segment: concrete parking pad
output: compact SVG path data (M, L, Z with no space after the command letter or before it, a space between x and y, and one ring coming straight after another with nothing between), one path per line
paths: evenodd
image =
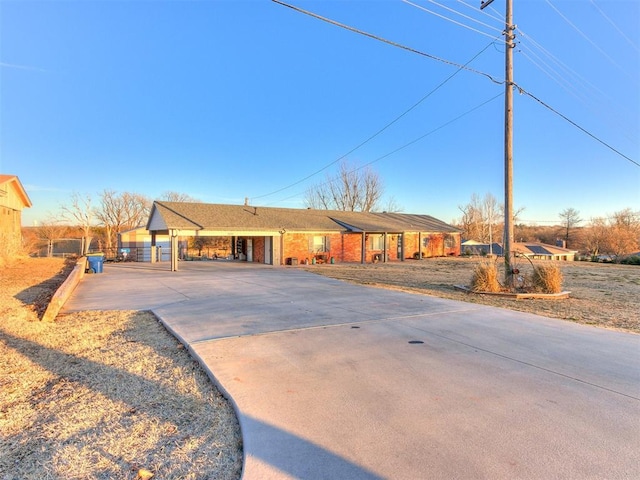
M353 285L305 272L295 267L273 267L225 262L183 262L178 273L168 271L167 265L129 264L105 265L104 273L86 277L64 309L152 309L174 334L188 345L236 407L242 430L245 453L244 479L272 479L561 478L640 478L640 337L512 311L394 291Z

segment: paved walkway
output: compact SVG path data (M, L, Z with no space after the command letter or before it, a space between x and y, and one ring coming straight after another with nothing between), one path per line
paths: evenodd
M236 407L243 435L245 454L244 479L457 479L640 478L640 336L589 327L533 315L419 295L352 285L295 269L220 262L181 262L179 272L169 272L167 264L106 264L103 274L86 276L66 306L64 311L94 309L150 309L191 349Z

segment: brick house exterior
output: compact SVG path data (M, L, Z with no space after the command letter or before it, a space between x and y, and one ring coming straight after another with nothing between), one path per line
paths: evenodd
M297 263L348 262L359 263L397 261L435 256L460 255L460 230L428 215L393 213L351 212L305 209L294 209L181 202L155 201L152 207L147 227L152 237L152 242L161 235L167 235L172 239L171 256L172 270L177 270L178 244L180 238L204 236L231 237L232 257L245 261L277 265L292 265Z
M16 254L20 249L22 244L21 223L21 214L23 209L31 207L32 203L17 176L0 174L0 257L10 256Z

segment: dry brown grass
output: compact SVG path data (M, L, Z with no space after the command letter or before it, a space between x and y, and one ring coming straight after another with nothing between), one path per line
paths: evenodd
M527 312L602 327L640 333L640 267L632 265L602 264L587 262L558 262L563 278L563 290L571 291L570 298L559 300L525 299L519 300L491 295L471 294L456 290L455 285L469 285L474 267L480 260L476 258L448 257L373 264L350 264L320 265L304 267L308 271L356 283L403 290L463 301ZM533 262L536 266L545 262Z
M241 436L233 410L182 346L168 333L150 312L79 312L59 318L55 323L39 322L33 302L46 296L45 291L52 288L63 263L50 259L33 259L1 270L0 365L0 479L69 479L102 478L134 479L142 468L163 479L184 479L207 478L236 479L240 476L242 461ZM35 278L28 279L30 271Z
M471 280L471 289L475 292L484 292L493 293L500 292L502 288L498 278L499 274L495 262L485 260L478 263L475 266Z
M561 292L563 280L562 273L559 266L555 263L548 263L546 264L539 264L534 266L532 276L532 284L535 291L550 294L556 294Z

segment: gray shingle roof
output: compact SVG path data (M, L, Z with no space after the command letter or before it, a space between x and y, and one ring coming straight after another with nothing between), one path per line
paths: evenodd
M230 231L251 230L255 231L266 230L337 232L349 231L360 232L404 232L409 231L454 233L460 230L431 216L414 214L353 212L305 209L294 209L235 205L156 201L153 206L149 225L155 215L160 215L165 225L170 229L221 230Z

